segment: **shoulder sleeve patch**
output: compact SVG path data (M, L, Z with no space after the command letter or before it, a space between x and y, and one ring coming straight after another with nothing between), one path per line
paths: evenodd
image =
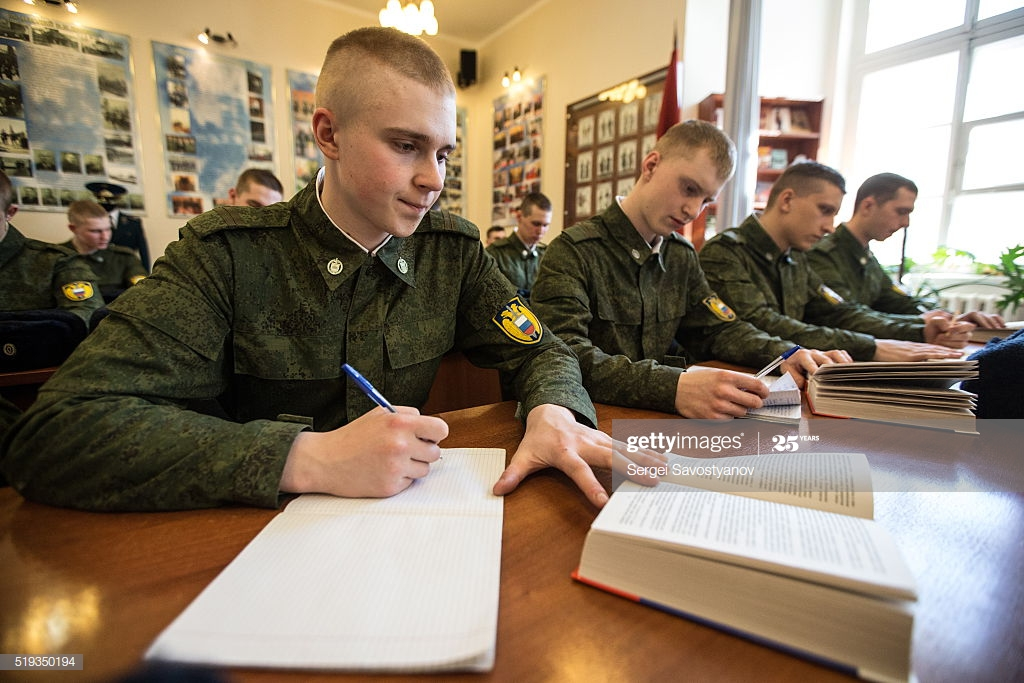
M728 305L717 296L713 295L705 298L701 301L716 317L724 321L732 321L736 320L736 314Z
M541 340L543 332L540 322L519 296L515 296L507 303L492 320L509 338L518 343L526 345L536 344Z
M68 300L73 301L84 301L90 299L94 296L94 291L93 286L90 282L82 281L76 281L65 284L61 287L61 291Z
M907 296L911 296L909 289L901 283L894 281L891 284L892 290L899 294Z
M819 287L818 293L827 301L833 305L837 305L845 302L842 296L826 285L823 282Z

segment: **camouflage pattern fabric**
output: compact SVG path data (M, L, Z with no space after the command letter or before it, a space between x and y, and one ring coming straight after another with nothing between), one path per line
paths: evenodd
M134 251L125 247L112 245L105 249L81 256L89 265L96 276L101 288L125 289L147 275L147 271ZM76 250L70 239L61 245L72 251Z
M924 323L920 318L913 322L894 321L884 314L867 311L846 302L826 287L808 263L806 254L796 250L781 251L754 215L750 216L740 226L716 235L702 247L700 258L709 282L738 314L760 329L807 348L824 350L844 349L856 360L870 360L875 354L875 337L922 342Z
M410 238L392 238L372 256L341 234L320 208L313 182L288 202L266 208L224 207L190 220L151 273L110 306L110 314L53 377L5 443L2 468L11 484L27 498L59 505L102 510L168 510L238 503L272 507L279 504L278 485L291 443L301 429L334 430L375 407L340 369L349 362L396 405L423 405L444 353L460 348L473 363L507 372L525 413L541 403L565 405L590 425L597 424L593 406L582 387L578 364L562 342L539 326L483 249L476 227L447 213L430 212Z
M546 244L537 244L533 251L529 250L514 231L509 237L498 240L486 247L486 251L497 263L500 270L516 288L523 298L529 301L534 282L537 276L539 264L547 248Z
M13 225L9 225L7 235L0 243L0 310L7 311L41 310L58 308L70 311L81 317L88 326L92 313L104 305L96 277L86 263L74 252L60 246L24 237Z
M748 366L762 366L792 345L767 335L738 319L718 298L707 283L692 245L677 234L670 235L653 253L618 205L614 204L602 213L567 229L548 247L535 285L531 305L543 323L564 339L578 356L586 387L595 402L654 409L674 413L678 377L687 363L713 358Z

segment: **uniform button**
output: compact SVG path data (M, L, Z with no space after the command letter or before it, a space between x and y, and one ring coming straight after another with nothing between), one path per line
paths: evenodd
M867 262L869 260L865 257L861 257L859 260L860 265L864 266Z
M640 254L638 250L634 248L631 252L631 255L634 259L639 260L640 258Z
M336 258L330 261L327 266L328 272L333 275L337 275L341 273L344 267L342 261Z
M397 261L397 267L401 274L405 274L408 272L409 268L407 261L403 258L399 258Z

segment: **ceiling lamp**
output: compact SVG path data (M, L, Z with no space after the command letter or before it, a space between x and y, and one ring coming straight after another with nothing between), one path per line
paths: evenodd
M78 3L71 0L24 0L25 4L34 5L41 5L45 4L58 6L62 4L68 13L77 14L79 10Z
M223 35L214 33L211 32L209 28L207 28L196 36L198 41L204 45L208 45L212 42L219 44L228 44L233 47L237 47L237 42L233 37L233 35L229 32Z
M424 33L434 36L438 34L438 22L434 14L434 7L431 0L422 0L418 7L413 1L406 5L403 9L399 0L388 0L386 7L379 12L379 24L384 27L392 27L408 34L419 36Z

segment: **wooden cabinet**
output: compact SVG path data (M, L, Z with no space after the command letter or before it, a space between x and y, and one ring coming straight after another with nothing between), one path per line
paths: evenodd
M820 142L823 101L762 97L760 103L760 118L758 147L756 157L758 165L756 185L753 189L754 209L763 209L771 186L787 166L796 161L816 160ZM722 126L723 94L711 94L698 104L698 118ZM714 221L714 206L710 206L703 216L695 222L695 234Z

